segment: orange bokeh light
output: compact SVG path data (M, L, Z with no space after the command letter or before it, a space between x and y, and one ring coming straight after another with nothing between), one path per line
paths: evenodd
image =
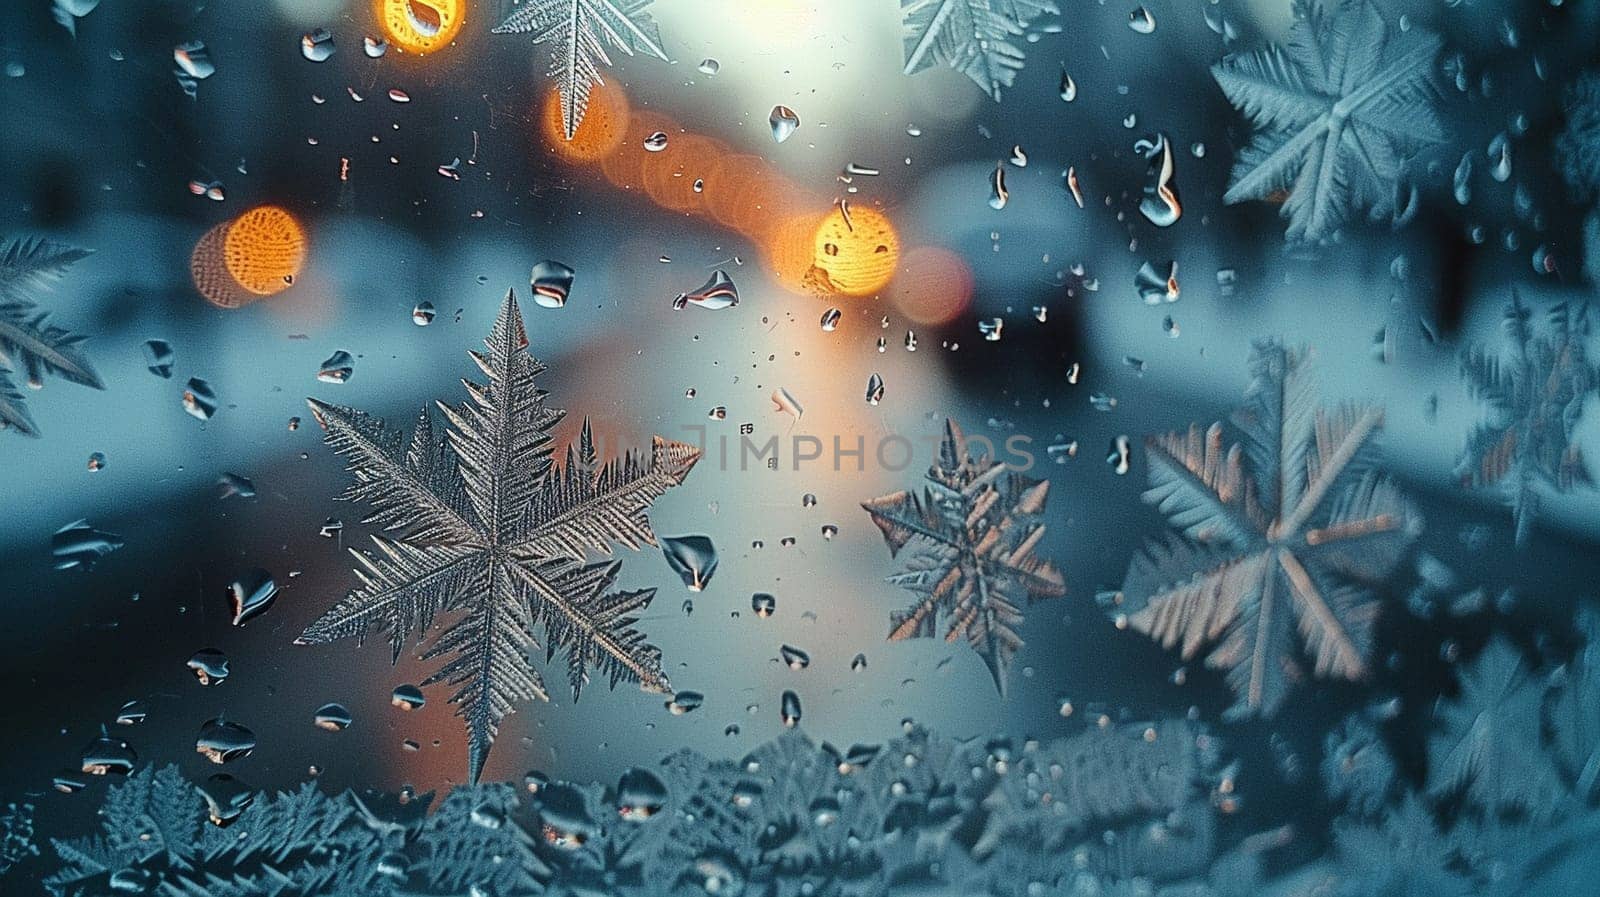
M899 311L915 323L926 326L941 325L959 317L969 306L973 294L974 276L960 256L944 248L926 246L910 249L899 264L899 272L886 294Z
M197 291L214 306L229 309L237 308L254 301L259 297L244 289L229 272L223 259L223 244L231 221L225 221L208 230L196 244L191 254L190 265L191 277Z
M558 155L572 162L595 162L606 158L617 152L630 130L631 110L626 93L613 84L595 84L591 90L587 111L576 132L570 140L565 138L561 99L558 91L552 90L546 95L540 120L541 134L546 144Z
M870 296L886 286L894 276L899 258L899 239L887 216L880 210L869 207L851 208L848 222L842 210L836 207L823 218L814 235L814 264L826 274L827 280L840 293L851 296Z
M374 12L385 36L394 45L406 51L419 54L427 54L449 45L460 31L467 14L468 0L373 0Z
M261 296L273 295L287 288L300 272L306 252L306 239L304 229L292 215L281 207L266 205L250 209L233 220L226 230L222 246L222 258L227 271L240 286L251 293Z

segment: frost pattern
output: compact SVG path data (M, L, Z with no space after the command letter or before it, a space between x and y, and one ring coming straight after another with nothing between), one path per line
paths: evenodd
M983 659L1002 695L1010 662L1024 642L1015 630L1023 622L1022 604L1065 594L1064 578L1050 562L1033 554L1046 529L1040 519L1047 503L1049 483L1009 471L1003 462L970 458L961 428L948 419L938 461L927 473L928 486L921 495L906 490L862 503L895 556L909 545L915 552L903 571L888 579L918 595L917 602L893 615L889 640L935 636L941 617L946 620L945 640L964 639Z
M607 46L631 56L640 52L667 61L656 24L644 10L655 0L528 0L515 8L492 32L498 34L531 33L536 44L552 44L549 77L555 81L560 97L563 129L567 140L573 139L585 114L593 85L602 84L600 65L612 66Z
M1445 141L1445 132L1437 110L1434 64L1441 46L1438 37L1420 28L1401 29L1387 22L1370 0L1296 0L1297 18L1286 45L1226 58L1212 68L1213 76L1229 100L1256 128L1251 144L1239 153L1224 200L1232 204L1288 192L1281 214L1288 219L1288 238L1297 244L1328 241L1357 209L1367 209L1375 218L1392 214L1399 180L1409 161L1424 147Z
M1060 13L1052 0L901 0L904 37L905 75L914 74L936 65L945 65L967 76L997 102L1001 100L1001 89L1012 86L1025 61L1025 53L1011 41L1023 35L1027 25L1039 15Z
M89 251L40 240L16 239L0 250L0 426L7 426L32 437L40 434L11 375L22 371L29 387L40 388L46 373L97 389L105 388L102 381L78 347L85 338L48 322L48 313L37 311L36 293L62 277L72 264L90 255Z
M1496 356L1477 346L1466 351L1460 366L1471 393L1488 406L1489 418L1470 433L1458 468L1463 482L1475 487L1500 486L1511 506L1518 546L1526 544L1538 515L1541 486L1565 493L1577 487L1593 485L1576 436L1585 403L1600 382L1600 371L1588 361L1586 344L1590 331L1587 307L1559 303L1549 311L1546 327L1539 331L1530 324L1531 313L1515 291L1504 320L1509 352Z
M547 697L542 677L530 661L537 625L545 629L547 658L565 650L569 683L576 699L594 670L611 682L633 681L649 692L670 692L659 651L633 626L655 591L611 591L620 563L586 561L590 553L609 553L616 543L633 550L656 542L645 513L666 490L680 484L700 456L693 446L656 437L648 460L634 453L600 466L587 422L576 450L569 446L564 465L552 463L549 432L566 412L548 407L534 378L545 369L531 354L516 300L508 291L484 351L470 354L488 381L482 385L464 381L471 399L459 405L438 404L451 426L442 440L436 438L425 408L409 440L363 412L309 400L332 448L347 459L355 481L343 496L371 507L364 521L399 537L374 536L376 551L353 553L360 585L308 627L298 641L309 645L385 632L396 660L412 633L429 630L441 614L460 614L426 649L423 659L450 658L424 684L444 682L457 688L451 700L467 723L471 777L476 782L501 720L518 701Z
M713 893L774 897L794 895L884 895L903 886L939 886L937 893L978 893L989 883L1005 882L1020 857L1076 856L1074 875L1061 863L1034 872L1038 880L1174 881L1206 868L1213 853L1217 745L1197 723L1172 721L1098 728L1046 744L954 740L916 727L886 745L837 750L792 731L735 762L680 750L650 770L631 769L617 786L548 782L529 792L498 784L458 787L428 814L429 794L402 807L373 796L325 795L309 784L287 794L259 795L226 829L206 823L202 800L175 767L141 770L106 794L97 837L53 843L60 867L46 885L57 896L131 892L176 895L366 895L523 894L664 897Z
M1144 495L1181 534L1147 546L1131 563L1121 591L1105 597L1120 621L1189 659L1206 650L1206 666L1224 671L1237 697L1232 716L1272 715L1302 675L1295 645L1303 645L1315 676L1356 681L1367 677L1373 624L1381 608L1370 586L1393 572L1421 527L1417 513L1388 478L1371 468L1372 440L1383 420L1380 409L1356 406L1320 408L1308 355L1271 341L1256 344L1251 359L1252 382L1243 408L1233 417L1244 442L1227 443L1221 422L1147 440L1150 487Z

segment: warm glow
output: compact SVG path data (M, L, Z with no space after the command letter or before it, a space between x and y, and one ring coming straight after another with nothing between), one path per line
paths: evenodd
M823 219L814 236L814 265L824 273L836 292L852 296L866 296L879 292L894 276L899 258L898 236L884 212L868 207L851 207L848 222L842 210L836 207Z
M565 138L560 92L552 90L547 93L540 118L541 133L545 143L561 157L574 162L597 162L617 152L628 133L631 111L626 94L615 83L595 84L591 91L587 111L571 141Z
M419 54L429 53L448 45L460 31L467 12L467 0L374 0L375 13L388 41L406 51Z
M223 258L223 244L231 222L223 222L208 230L197 243L192 251L190 263L191 277L197 291L209 302L218 307L230 309L237 308L254 301L257 296L245 290L229 272Z
M246 290L260 296L273 295L287 288L300 272L306 252L305 233L298 221L284 209L271 205L256 207L242 214L227 227L222 248L222 257L228 273Z
M946 249L925 246L912 249L906 253L900 265L900 271L887 295L901 313L915 323L926 326L946 323L960 316L970 303L974 287L974 277L961 257Z

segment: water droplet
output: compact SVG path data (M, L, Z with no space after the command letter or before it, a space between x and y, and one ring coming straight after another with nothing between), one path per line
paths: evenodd
M91 569L101 558L125 546L122 537L101 531L90 525L86 519L79 519L60 528L52 535L51 548L55 570Z
M249 478L235 473L226 472L220 476L218 481L219 491L219 497L223 499L234 498L248 499L256 497L256 490L253 483Z
M215 67L203 42L196 40L179 44L173 50L174 60L183 74L196 81L206 79L215 73Z
M716 570L719 560L715 547L709 538L702 534L677 537L666 537L661 540L662 552L670 568L678 574L686 587L693 592L700 592L708 585Z
M1025 152L1020 145L1014 145L1010 159L1010 163L1019 168L1025 168L1027 164L1027 157Z
M810 657L809 653L795 646L785 644L780 647L780 659L790 670L797 671L806 669L810 664Z
M673 300L672 307L676 310L681 310L691 304L709 310L719 310L737 306L739 299L737 289L729 275L720 268L713 272L705 283L693 292L680 294Z
M1118 435L1112 441L1107 458L1107 463L1111 465L1117 475L1125 475L1130 467L1130 441L1126 435Z
M631 768L622 775L617 787L617 810L620 818L629 822L642 822L656 815L665 805L669 796L666 786L654 773L638 768Z
M1072 102L1077 98L1078 89L1074 80L1063 67L1061 73L1059 87L1059 94L1061 99L1065 102Z
M870 376L867 384L865 398L868 405L878 405L884 397L885 391L885 385L883 379L878 373L874 372Z
M115 719L116 723L120 725L133 726L145 722L148 717L148 706L141 700L130 700L121 707Z
M1004 208L1009 198L1009 193L1006 186L1004 162L997 162L994 170L990 177L991 194L988 202L990 207L995 210L1000 210Z
M1145 156L1148 161L1147 181L1139 208L1144 217L1157 227L1167 227L1177 222L1181 216L1182 211L1174 178L1174 160L1170 142L1164 134L1158 134L1154 141L1150 141Z
M317 381L333 384L341 384L347 382L353 373L354 359L349 353L343 350L337 350L322 362L316 377Z
M426 703L426 699L420 688L411 684L402 684L394 688L391 695L391 705L403 711L409 712L422 709Z
M1142 264L1136 275L1135 287L1141 299L1148 305L1176 302L1181 294L1177 278L1177 262L1167 262L1165 275L1153 264L1148 261Z
M107 461L105 454L101 452L92 452L88 459L87 468L90 472L97 472L105 468Z
M698 709L703 703L704 697L701 693L693 691L678 691L665 705L666 709L673 715L681 716Z
M279 590L275 581L269 572L259 568L253 568L233 581L229 587L230 600L233 611L232 622L234 626L239 626L265 612L274 602Z
M83 774L101 776L111 775L126 776L137 762L138 756L135 750L125 741L111 737L102 726L100 735L83 748L80 769Z
M983 336L986 341L1001 341L1004 322L1002 318L997 317L986 320L979 320L978 325L979 331Z
M1152 34L1156 27L1156 23L1152 13L1145 6L1141 6L1129 13L1129 28L1140 34Z
M850 669L855 672L858 672L866 669L868 664L865 653L857 653L853 658L850 665Z
M182 403L186 412L196 419L203 421L209 420L216 412L218 406L216 396L208 382L199 378L190 378L182 395Z
M143 352L147 369L153 374L164 379L170 379L175 358L175 354L170 344L163 340L157 339L146 340L143 346Z
M801 721L802 713L801 703L798 694L791 690L786 690L781 694L780 719L784 727L793 728Z
M714 76L718 74L720 70L720 63L716 59L707 57L698 64L698 70L703 74L710 76Z
M904 347L908 352L912 352L916 351L918 345L916 335L914 331L908 329L904 341Z
M307 60L317 63L324 62L332 56L335 50L335 44L332 36L326 29L318 28L302 36L301 43L302 54Z
M363 38L363 49L367 57L376 59L384 56L388 49L388 43L383 37L374 37L369 35Z
M314 716L313 722L316 727L328 731L335 732L342 731L350 726L353 722L353 717L349 710L339 703L327 703L318 709Z
M715 420L725 420L727 416L727 410L725 406L719 405L711 408L707 415L708 419Z
M646 137L643 144L644 148L649 152L659 152L667 148L668 142L668 137L664 132L656 131Z
M202 686L218 685L224 682L229 675L229 660L219 649L203 648L193 654L186 664Z
M774 140L780 144L787 140L800 126L800 120L797 114L790 108L782 104L774 106L769 116L769 123Z
M772 392L770 398L778 412L789 414L797 421L804 415L804 408L786 388L780 387Z
M219 716L204 723L196 742L196 751L215 764L222 764L245 758L256 748L255 734L245 726L226 720Z
M436 314L435 308L430 302L424 301L415 306L411 315L413 321L416 326L426 326L430 324L435 320Z
M530 278L531 287L535 303L541 307L555 309L563 307L566 302L574 281L575 273L572 268L560 262L545 259L533 266Z
M1496 182L1504 183L1509 179L1512 169L1509 140L1504 133L1499 133L1491 140L1488 146L1487 153L1491 162L1490 173Z
M220 828L233 824L254 801L255 789L224 773L219 773L209 777L205 782L197 786L197 790L205 802L209 821Z
M753 593L751 601L752 610L758 618L767 618L773 615L776 609L776 599L774 595L767 593Z

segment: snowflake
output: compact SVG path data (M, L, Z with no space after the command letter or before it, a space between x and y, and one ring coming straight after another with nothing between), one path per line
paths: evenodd
M1537 334L1529 322L1530 313L1515 290L1504 318L1511 351L1504 356L1494 356L1475 346L1463 356L1461 368L1471 393L1489 406L1490 418L1470 433L1459 467L1463 482L1475 487L1502 486L1512 509L1518 546L1526 544L1537 516L1541 483L1561 492L1592 483L1575 436L1585 401L1600 382L1600 372L1588 362L1586 346L1589 330L1586 306L1557 305L1549 312L1547 332Z
M1555 147L1560 170L1570 187L1589 199L1600 193L1600 73L1590 72L1582 75L1569 86L1562 97L1567 125L1556 138Z
M1209 648L1207 666L1225 671L1237 698L1231 716L1272 715L1301 674L1294 644L1302 642L1317 676L1358 681L1368 674L1373 624L1380 607L1369 586L1393 571L1420 530L1420 518L1387 477L1369 469L1371 442L1382 421L1382 410L1363 407L1319 408L1308 356L1273 342L1255 345L1251 360L1253 382L1235 419L1245 443L1225 446L1222 424L1154 437L1146 443L1151 485L1145 495L1183 535L1150 545L1132 560L1121 591L1106 596L1120 621L1189 659Z
M1430 738L1429 791L1435 798L1462 794L1471 805L1492 813L1511 811L1543 816L1553 815L1564 790L1553 758L1541 739L1541 715L1548 684L1529 670L1514 645L1497 635L1461 676L1461 694L1455 701L1441 701L1434 713L1442 725Z
M1016 631L1023 618L1019 603L1057 597L1066 592L1062 576L1052 564L1033 555L1046 527L1038 521L1047 501L1049 482L1008 472L1005 463L969 458L964 434L953 420L947 420L939 460L926 474L930 485L921 496L909 491L896 492L861 504L882 532L893 556L911 544L917 552L904 571L887 580L921 596L912 606L893 615L889 640L934 636L940 615L947 618L946 641L964 639L983 659L1003 696L1009 664L1024 642Z
M905 56L904 73L910 75L941 63L964 74L998 102L1001 98L1001 89L1012 85L1025 60L1023 51L1010 41L1024 34L1025 26L1041 14L1059 14L1059 10L1051 0L901 0Z
M1332 237L1354 210L1366 207L1375 218L1392 213L1398 180L1411 158L1424 147L1445 140L1437 110L1433 66L1441 44L1436 36L1420 28L1399 29L1387 22L1369 0L1305 0L1296 4L1297 15L1287 45L1223 59L1211 71L1230 102L1248 117L1257 129L1254 140L1239 154L1224 201L1230 203L1269 198L1288 190L1282 213L1289 220L1288 235L1293 242L1320 243Z
M89 251L38 240L17 239L0 251L0 427L9 426L28 436L40 435L7 368L24 370L29 388L42 387L44 373L53 373L69 381L103 390L103 382L77 348L84 338L47 322L47 313L36 313L35 292L61 277L72 264L88 256Z
M492 32L497 34L532 33L534 42L553 44L549 77L555 80L560 97L563 129L567 141L574 138L586 111L592 87L602 82L599 65L613 65L606 51L607 45L631 56L637 51L668 61L656 25L644 11L654 0L530 0L515 8Z
M423 658L451 657L425 684L443 682L459 687L451 699L467 723L471 779L476 782L499 725L517 701L547 697L541 676L530 661L536 623L545 627L548 657L563 649L575 700L593 668L616 683L625 679L653 692L671 691L658 652L633 625L653 597L654 591L611 592L619 562L585 562L589 552L610 552L613 542L633 549L656 543L645 513L666 490L680 484L700 456L694 447L656 437L648 463L634 453L600 467L587 421L576 454L569 446L565 465L552 464L549 432L565 413L545 406L545 394L533 381L544 367L530 355L518 305L509 291L483 353L471 353L488 385L465 383L472 400L459 406L439 405L452 426L443 441L436 440L426 408L409 442L364 412L309 400L332 448L347 459L355 480L345 495L372 507L364 521L400 534L398 540L375 535L376 553L355 552L361 584L304 631L300 643L324 643L377 630L388 633L396 659L412 632L429 630L440 613L462 613L427 649Z

